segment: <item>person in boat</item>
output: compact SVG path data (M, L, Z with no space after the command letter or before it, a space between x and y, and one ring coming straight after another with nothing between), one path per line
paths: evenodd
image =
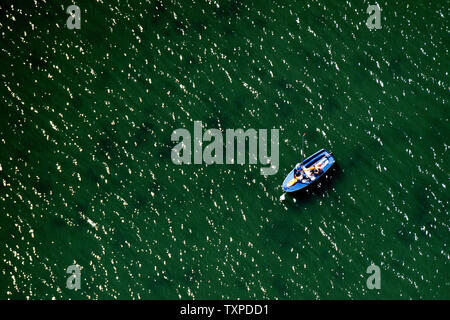
M304 176L302 170L302 166L299 162L294 168L294 178L302 180Z
M322 168L319 166L315 165L314 168L313 172L315 172L313 173L317 175L321 173L322 173Z
M306 168L305 166L301 165L301 168L304 173L305 176L310 180L313 175L313 173L317 173L315 172L316 168L315 166L309 167L311 168Z

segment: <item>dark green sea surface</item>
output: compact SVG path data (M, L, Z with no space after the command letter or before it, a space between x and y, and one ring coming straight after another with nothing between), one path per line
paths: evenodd
M299 299L450 299L449 146L449 1L381 1L381 30L369 30L366 25L368 1L192 1L188 0L138 1L75 1L81 10L81 30L66 28L67 8L73 1L4 1L0 2L0 299L177 299L244 298ZM203 122L205 128L280 129L280 167L277 175L261 176L260 165L173 165L171 133L179 127L192 131L195 119ZM301 136L306 131L306 155L325 147L334 153L339 165L330 181L304 195L280 201L282 180L300 158ZM381 268L381 290L368 290L366 267L373 263ZM66 285L68 265L81 265L81 290L69 290Z

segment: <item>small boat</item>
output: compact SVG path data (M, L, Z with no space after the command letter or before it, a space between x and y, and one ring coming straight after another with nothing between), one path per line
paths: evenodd
M335 159L332 154L325 149L321 149L300 163L306 168L310 168L314 166L319 169L319 173L316 174L312 173L310 174L309 178L297 179L299 178L294 178L294 169L288 174L284 180L282 185L283 191L290 193L298 191L305 188L319 180L335 163ZM306 176L304 172L303 176Z

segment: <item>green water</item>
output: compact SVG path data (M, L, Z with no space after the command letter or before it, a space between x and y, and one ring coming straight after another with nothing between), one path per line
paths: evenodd
M68 30L66 9L73 1L3 1L0 5L0 111L0 299L211 299L317 299L449 299L449 127L449 31L447 20L450 1L380 1L382 29L370 31L366 26L368 1L76 1L82 12L81 30ZM276 175L261 176L260 165L174 165L171 160L171 133L178 128L193 130L194 120L200 120L208 128L280 129L280 168ZM333 152L339 165L329 184L305 195L280 201L282 180L300 158L301 136L306 131L306 154L324 147ZM81 266L81 290L66 289L67 267L75 262ZM381 290L368 290L366 269L372 262L381 268Z

